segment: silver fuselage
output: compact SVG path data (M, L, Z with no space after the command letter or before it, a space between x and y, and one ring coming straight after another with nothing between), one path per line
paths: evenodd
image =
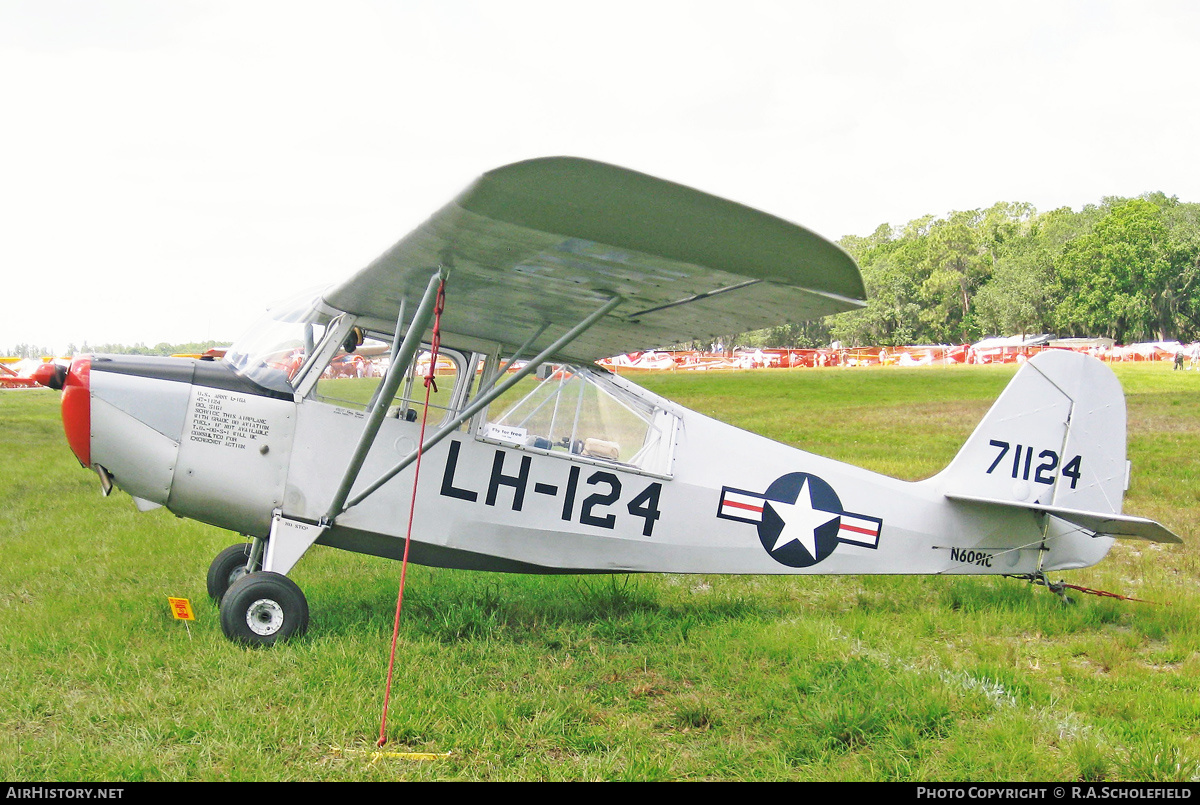
M495 438L482 417L466 423L423 455L412 464L330 522L322 523L364 424L364 412L259 386L219 362L98 355L91 366L91 462L146 509L162 504L176 514L254 537L269 537L274 515L321 526L317 543L399 559L411 524L411 561L438 566L521 572L822 573L1021 573L1086 566L1103 558L1113 540L1076 533L1068 524L1018 510L997 512L947 504L946 494L963 473L945 473L920 483L903 482L802 451L678 407L618 377L597 370L598 382L618 384L622 393L639 395L667 421L669 449L654 471ZM389 417L382 422L351 493L351 500L419 444L422 423ZM1059 437L1024 428L1023 443L1046 444ZM984 456L970 471L991 482Z

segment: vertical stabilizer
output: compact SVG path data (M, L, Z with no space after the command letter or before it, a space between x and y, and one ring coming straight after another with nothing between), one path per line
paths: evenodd
M1125 399L1118 380L1108 367L1092 357L1067 351L1043 351L1023 366L945 471L932 480L947 497L967 505L995 504L1055 515L1043 523L1044 568L1057 569L1087 566L1101 559L1111 546L1112 538L1096 534L1117 533L1106 526L1096 528L1088 517L1065 518L1046 509L1068 510L1077 514L1120 515L1127 477Z
M1109 368L1092 357L1067 351L1051 350L1039 354L1022 367L952 462L939 477L945 493L1057 506L1100 513L1120 513L1127 474L1125 400L1120 384Z

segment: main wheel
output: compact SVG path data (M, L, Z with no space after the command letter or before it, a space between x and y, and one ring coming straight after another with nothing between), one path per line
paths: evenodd
M248 573L247 567L252 547L252 543L239 543L223 550L214 560L210 566L207 577L207 591L210 597L219 605L226 592L235 581ZM260 565L256 565L254 570L258 570Z
M307 601L299 587L284 575L271 572L256 572L241 577L231 584L220 604L220 619L223 632L231 640L253 647L264 647L302 634L307 629L309 618Z

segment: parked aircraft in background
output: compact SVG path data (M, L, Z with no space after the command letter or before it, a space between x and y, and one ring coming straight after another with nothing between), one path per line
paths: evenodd
M36 387L40 384L31 374L23 374L5 363L0 363L0 388L21 388Z

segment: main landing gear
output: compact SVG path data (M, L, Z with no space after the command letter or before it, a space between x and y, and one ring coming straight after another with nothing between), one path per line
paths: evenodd
M230 640L252 647L265 647L305 633L309 622L308 606L304 594L294 582L282 574L261 571L261 551L256 543L233 545L218 554L209 569L207 584L209 594L219 605L222 630Z

